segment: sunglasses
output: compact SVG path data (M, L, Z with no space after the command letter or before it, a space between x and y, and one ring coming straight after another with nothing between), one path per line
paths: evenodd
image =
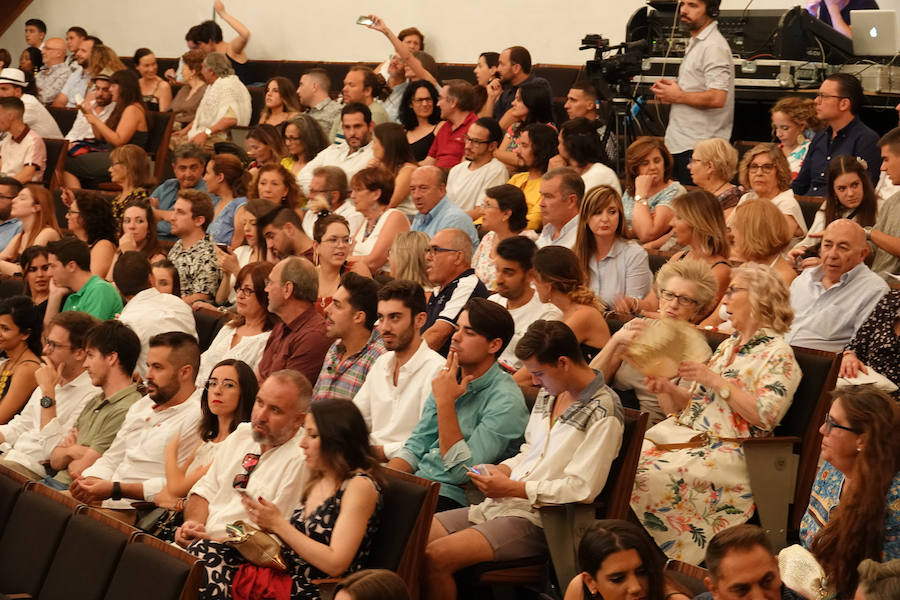
M244 457L241 463L241 466L246 472L237 474L233 481L233 488L238 489L246 489L249 482L250 475L259 463L260 455L252 453L247 453Z

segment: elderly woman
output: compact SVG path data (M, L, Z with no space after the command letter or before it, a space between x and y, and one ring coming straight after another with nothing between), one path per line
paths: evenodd
M625 165L625 192L622 198L627 224L636 238L643 242L650 242L658 239L668 232L673 215L670 205L674 198L685 193L685 188L672 178L674 159L660 138L645 136L637 138L626 150Z
M856 567L863 559L886 560L900 558L900 436L900 406L889 396L871 386L853 386L839 389L820 429L823 436L821 457L824 461L815 478L807 511L801 523L800 542L811 550L825 571L828 585L841 598L849 598L856 588L858 576Z
M534 233L527 229L527 205L523 191L509 183L487 188L482 206L482 218L481 231L486 233L481 240L472 257L472 266L475 270L476 275L490 291L496 291L496 246L505 239L528 232L530 239L535 239Z
M173 134L179 144L189 141L211 150L215 142L226 141L228 130L235 126L245 126L249 124L251 113L251 99L248 91L235 74L227 56L218 52L211 52L204 57L200 73L209 86L200 102L191 125Z
M608 306L613 306L618 297L643 298L650 290L653 278L650 268L647 251L639 244L626 238L626 224L621 198L617 190L607 185L600 185L589 190L581 203L579 218L579 226L574 249L584 272L588 274L591 288Z
M720 344L707 364L684 362L678 368L678 376L693 384L687 390L662 377L649 377L646 388L657 395L662 412L673 415L646 431L630 506L667 556L697 565L703 559L707 542L716 531L747 521L753 513L754 503L747 468L740 445L744 439L770 435L788 409L801 377L793 351L781 335L788 330L793 316L787 287L773 269L748 263L735 270L725 296L725 305L736 332Z
M866 319L844 351L841 366L840 377L854 378L861 373L869 373L869 367L889 379L900 388L900 362L897 358L900 354L900 290L893 290L885 294ZM900 390L894 394L900 398Z
M744 188L750 190L742 196L738 204L755 199L770 200L783 213L795 242L806 235L807 227L800 207L791 188L791 177L788 163L783 153L775 144L765 143L756 146L747 152L740 161L739 178Z
M655 286L656 295L659 299L659 318L664 319L676 319L693 323L711 308L717 292L717 282L708 265L699 261L687 260L667 263L658 271ZM646 320L635 320L618 330L591 363L591 367L604 373L605 380L617 390L632 390L637 398L640 410L649 412L651 423L655 424L665 418L656 396L647 389L645 378L630 362L623 361L621 353L644 328Z
M391 172L375 167L367 167L353 175L350 181L351 198L357 211L365 216L365 221L354 234L352 255L368 267L372 273L379 273L387 264L391 244L398 234L409 230L409 221L401 211L390 207L390 202L394 189L394 177Z
M737 204L744 191L740 186L730 183L737 171L738 161L738 152L728 141L721 138L711 138L697 142L694 146L691 160L688 166L695 184L701 188L715 195L718 199L727 219L731 211Z

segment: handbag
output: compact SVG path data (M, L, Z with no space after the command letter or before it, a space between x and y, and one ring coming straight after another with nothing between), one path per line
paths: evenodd
M175 520L183 514L179 511L160 507L151 502L135 502L131 504L135 509L137 513L137 517L134 526L138 529L155 537L161 537L162 532L171 527Z
M260 567L266 567L282 571L288 570L281 553L281 543L277 538L260 530L255 528L241 520L239 520L225 526L228 537L224 543L234 548L249 562Z

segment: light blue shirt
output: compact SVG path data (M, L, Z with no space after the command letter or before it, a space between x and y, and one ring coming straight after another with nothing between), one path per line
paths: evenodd
M412 221L411 230L425 233L432 238L439 230L454 228L464 231L471 239L473 248L478 246L479 238L470 216L451 201L445 195L427 214L416 214Z
M90 77L82 68L69 75L61 91L62 94L66 96L67 100L66 107L73 108L76 104L76 99L79 95L83 99L86 95L88 85L90 81Z
M518 451L517 443L524 434L529 416L521 391L510 375L494 363L485 374L469 383L464 394L455 401L455 409L463 438L451 447L442 458L440 450L437 410L433 393L427 399L419 422L404 445L395 456L401 458L411 466L415 475L441 483L440 494L450 498L463 505L469 504L461 485L467 482L466 468L481 464L496 464Z
M651 289L653 278L650 268L647 251L638 243L617 238L606 256L598 261L595 254L590 261L590 288L611 308L617 296L622 295L639 299L644 298Z
M0 248L6 248L10 243L15 235L22 231L22 224L17 218L12 218L0 223Z
M790 301L795 314L791 327L784 337L787 342L796 346L834 352L839 352L847 345L880 299L889 289L885 281L867 267L863 262L841 276L840 281L826 290L822 284L823 270L821 266L805 269L790 285Z
M225 244L230 245L234 234L234 217L236 212L240 206L244 205L247 201L247 197L239 197L233 199L228 205L224 207L214 219L207 229L207 232L216 244Z

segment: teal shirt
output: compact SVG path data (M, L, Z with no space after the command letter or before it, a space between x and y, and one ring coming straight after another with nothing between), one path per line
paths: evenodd
M462 485L467 482L466 468L479 464L495 464L517 450L517 445L524 433L529 417L522 393L512 378L494 363L485 374L469 383L465 393L456 400L455 407L463 439L453 445L442 458L440 451L437 410L433 394L429 395L419 421L404 446L396 455L410 465L417 476L440 482L440 494L464 505L468 504Z
M62 311L80 311L85 312L101 320L108 320L114 318L123 308L121 296L113 285L94 274L84 285L80 290L69 295L64 304Z

